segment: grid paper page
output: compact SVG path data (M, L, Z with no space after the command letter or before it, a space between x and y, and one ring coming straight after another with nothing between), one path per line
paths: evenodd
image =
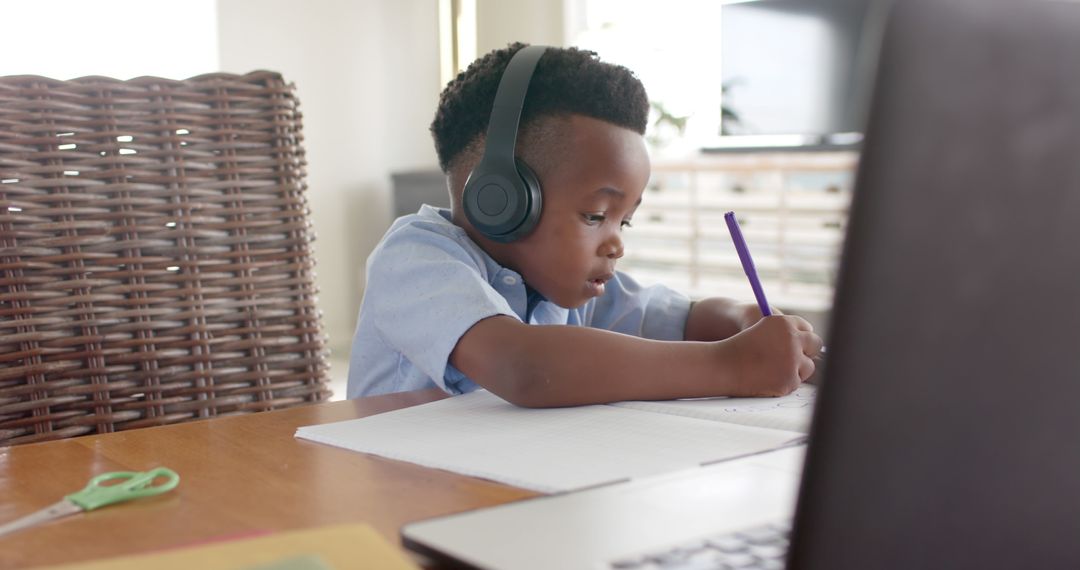
M808 433L817 389L813 385L803 384L792 393L782 397L772 398L710 398L664 401L629 401L610 405L639 410L672 414L708 420L735 423L743 425Z
M797 433L695 419L667 414L650 413L603 405L552 409L528 409L514 406L485 390L359 419L298 428L295 437L486 479L543 492L566 491L626 479L673 471L740 455L777 448L801 436Z

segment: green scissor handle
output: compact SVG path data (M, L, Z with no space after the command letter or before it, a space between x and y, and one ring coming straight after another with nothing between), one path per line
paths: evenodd
M66 498L86 511L112 504L163 493L175 488L179 482L179 474L167 468L161 467L145 472L111 472L102 474L92 478L83 490L67 495ZM166 478L164 482L156 485L152 482L159 477ZM103 483L118 481L120 482L108 485Z

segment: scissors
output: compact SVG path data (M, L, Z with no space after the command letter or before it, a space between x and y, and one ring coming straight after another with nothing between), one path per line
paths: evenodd
M110 472L99 475L91 479L83 490L67 495L58 502L46 508L0 526L0 536L84 511L89 511L108 505L164 493L176 487L179 482L179 474L167 468L161 467L146 472ZM166 478L161 484L154 484L154 480L160 477Z

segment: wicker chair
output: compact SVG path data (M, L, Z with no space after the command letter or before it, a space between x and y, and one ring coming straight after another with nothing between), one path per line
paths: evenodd
M181 81L146 77L123 81L94 76L61 82L34 76L0 77L0 446L288 407L327 398L325 341L316 305L306 201L300 112L293 88L274 72L254 72L246 75L212 74Z

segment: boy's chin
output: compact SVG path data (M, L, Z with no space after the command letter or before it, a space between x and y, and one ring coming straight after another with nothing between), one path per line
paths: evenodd
M562 300L550 299L551 302L562 308L570 310L579 308L585 305L589 300L589 298L576 298L578 299Z
M574 296L566 294L551 294L545 291L537 290L543 297L546 301L564 309L575 309L584 305L589 300L580 296Z
M571 287L564 287L556 291L548 291L537 289L536 291L542 295L545 300L556 305L561 308L571 310L579 308L586 304L592 299L598 296L594 291L589 291L584 289L576 291L570 291Z

